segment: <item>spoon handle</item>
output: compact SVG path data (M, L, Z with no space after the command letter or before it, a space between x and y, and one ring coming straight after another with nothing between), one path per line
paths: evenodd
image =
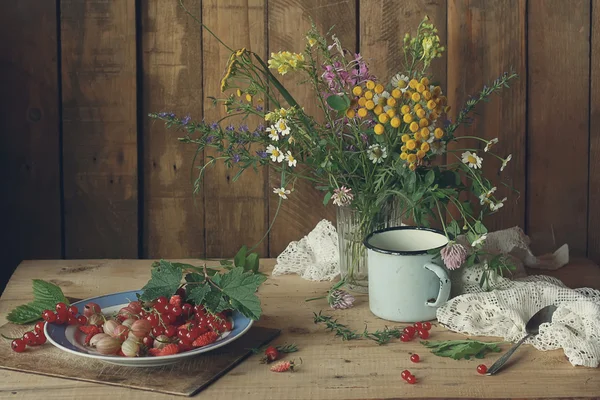
M492 375L499 371L504 365L507 361L523 342L531 336L529 333L518 342L501 357L487 370L487 375Z

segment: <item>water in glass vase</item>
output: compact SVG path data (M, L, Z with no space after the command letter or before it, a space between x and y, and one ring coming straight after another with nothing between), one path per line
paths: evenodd
M402 213L397 201L389 201L382 208L373 221L365 222L365 219L361 212L350 207L337 207L337 228L339 248L340 266L341 278L346 280L346 285L348 289L356 292L364 293L368 293L368 277L367 250L363 243L363 239L372 231L389 227L400 226Z

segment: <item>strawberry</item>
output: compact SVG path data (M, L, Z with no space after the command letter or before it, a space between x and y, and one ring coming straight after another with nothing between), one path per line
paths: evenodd
M155 348L152 348L148 349L148 354L152 356L159 356L161 351L161 349Z
M200 336L193 341L192 346L194 347L202 347L212 343L216 341L219 336L216 332L214 332L210 331L210 332L205 333Z
M182 303L182 299L180 295L174 295L170 297L169 304L173 306L177 306L181 307Z
M185 352L191 350L192 350L195 348L191 345L189 345L181 342L179 343L178 344L178 352L180 353Z
M93 330L92 332L88 333L85 338L84 343L85 345L89 345L90 342L93 337L94 336L99 333L98 331L94 332Z
M285 372L289 371L293 372L294 370L294 362L292 361L282 361L272 366L270 369L273 372Z
M93 332L95 333L99 333L99 327L98 327L94 325L82 325L78 326L78 328L80 331L86 334L89 334Z
M166 356L176 354L180 351L179 350L178 345L174 343L171 343L164 347L160 350L159 356Z

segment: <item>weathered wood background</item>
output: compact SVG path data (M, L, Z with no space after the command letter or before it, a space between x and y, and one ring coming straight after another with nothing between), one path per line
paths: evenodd
M23 258L132 258L230 256L243 244L254 245L267 229L276 207L269 172L250 173L234 185L226 168L219 166L208 171L201 195L191 198L190 169L194 149L178 143L176 133L145 117L150 112L171 111L213 121L221 114L205 98L218 94L219 82L228 53L177 6L177 0L4 0L0 8L0 107L2 194L0 198L5 271ZM500 138L500 151L514 155L504 174L521 194L511 196L502 212L488 222L494 229L519 225L530 235L535 251L548 251L566 242L574 255L587 255L600 263L600 211L595 207L600 198L600 7L591 0L210 0L185 0L185 4L232 47L248 47L261 55L280 50L302 51L310 17L323 31L334 25L337 35L349 49L362 52L380 78L389 78L399 65L401 37L428 14L437 25L448 51L435 68L455 110L483 85L512 67L522 77L513 87L479 109L479 119L464 132ZM322 218L334 219L334 207L323 208L321 194L302 184L282 209L269 237L258 247L262 255L277 256L291 240L302 238ZM294 94L309 109L313 108L308 86L294 86ZM490 162L490 175L500 166Z

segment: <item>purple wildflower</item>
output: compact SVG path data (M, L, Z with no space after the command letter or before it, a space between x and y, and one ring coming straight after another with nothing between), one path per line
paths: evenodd
M354 152L356 149L357 148L353 145L348 145L347 147L346 145L346 150L349 151Z
M242 132L248 132L249 129L247 125L245 124L239 126L239 131Z
M208 145L210 143L214 140L214 136L212 135L210 135L206 137L205 141Z
M267 158L267 152L265 151L256 151L257 156L260 156L258 157L265 159L263 158Z
M228 131L235 131L235 127L231 124L229 125L225 128L227 132Z
M239 157L241 156L237 153L232 156L232 160L234 163L238 163L239 162L241 157Z
M328 300L329 304L332 309L347 309L353 307L353 302L354 304L355 298L351 294L343 290L337 289L330 292L328 296Z
M257 105L256 108L257 112L258 110L259 112L264 110L263 106L261 105Z
M339 206L349 206L352 201L354 196L351 193L352 189L342 186L342 187L335 189L333 194L331 198L333 200L333 204Z
M449 270L455 270L461 267L465 261L467 256L467 251L463 245L455 243L449 244L441 250L441 257L444 263Z
M186 115L181 121L182 126L183 125L187 125L191 119L190 115Z
M216 130L220 127L219 126L217 122L213 122L210 126L210 127L212 130Z

